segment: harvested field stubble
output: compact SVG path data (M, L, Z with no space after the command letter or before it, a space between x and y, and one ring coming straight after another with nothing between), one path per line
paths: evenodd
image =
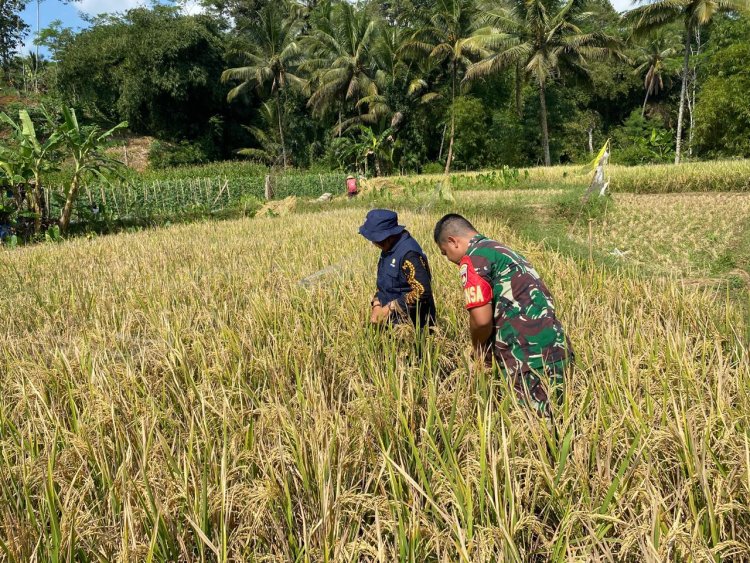
M684 276L705 276L721 265L721 261L731 256L733 247L740 241L742 231L750 227L750 194L737 193L639 195L616 194L606 216L594 225L592 242L597 249L607 252L617 249L625 253L623 257L624 262L643 265L652 272L666 273ZM573 233L572 239L587 245L588 235L587 226L580 226Z
M750 472L747 430L750 364L736 333L742 321L722 296L662 279L645 280L627 272L604 271L515 238L498 222L483 222L480 228L522 250L548 281L577 353L577 366L556 417L556 433L513 401L491 374L470 370L465 354L468 337L456 269L439 256L429 238L436 216L406 214L402 218L430 253L439 308L440 333L430 339L421 362L409 358L405 335L381 334L366 327L368 301L373 289L376 252L355 234L363 215L358 210L196 225L0 253L0 557L10 560L329 560L414 561L747 559L750 555ZM305 288L297 280L333 263L341 266Z

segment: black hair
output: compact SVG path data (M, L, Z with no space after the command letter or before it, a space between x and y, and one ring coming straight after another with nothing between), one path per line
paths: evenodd
M463 235L472 234L477 232L473 225L465 218L459 214L451 213L445 215L436 223L434 231L434 239L437 244L440 244L440 241L447 236Z

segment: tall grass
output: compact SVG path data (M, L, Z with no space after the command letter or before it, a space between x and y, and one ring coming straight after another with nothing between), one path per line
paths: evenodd
M737 315L722 295L663 279L645 280L625 271L607 272L515 238L497 221L481 222L481 228L524 251L550 285L577 353L577 365L551 428L516 403L497 377L474 368L467 359L468 335L455 268L437 255L429 240L435 216L407 214L402 218L430 253L439 308L440 332L428 339L421 359L413 356L409 334L376 332L367 326L367 302L373 288L376 252L355 234L362 212L342 210L328 213L194 225L0 253L0 557L7 560L192 561L265 560L325 561L742 560L750 557L750 446L748 430L750 367ZM342 265L310 287L297 280L333 263Z

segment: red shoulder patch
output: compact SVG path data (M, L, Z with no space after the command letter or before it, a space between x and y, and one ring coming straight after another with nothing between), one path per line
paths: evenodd
M493 294L491 285L486 279L477 273L473 265L469 256L464 256L459 265L461 280L464 291L465 304L467 309L471 309L489 304L492 300Z

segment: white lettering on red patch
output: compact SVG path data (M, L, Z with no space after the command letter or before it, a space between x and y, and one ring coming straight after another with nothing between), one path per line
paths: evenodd
M461 280L464 291L465 304L467 309L478 307L491 303L493 295L490 283L476 271L470 257L466 256L460 261L460 272Z

